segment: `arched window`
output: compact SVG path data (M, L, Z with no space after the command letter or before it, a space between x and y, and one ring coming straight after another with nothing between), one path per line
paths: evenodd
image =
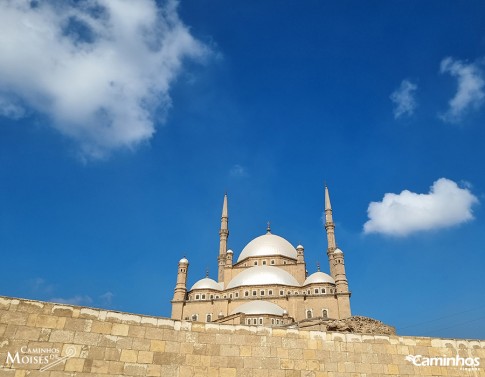
M257 266L258 265L258 261L254 261L254 265Z
M198 319L198 314L193 314L192 317L192 321L197 321Z
M206 317L206 322L212 322L212 314L207 314Z
M199 300L200 299L200 295L198 294L196 294L195 297L196 300Z
M322 317L327 318L328 318L328 310L326 309L322 309Z
M263 260L262 263L264 265L268 264L267 263L266 260Z
M313 317L312 312L311 308L310 310L309 308L306 312L306 318L309 319Z
M315 294L318 294L319 292L318 288L315 288L314 291Z

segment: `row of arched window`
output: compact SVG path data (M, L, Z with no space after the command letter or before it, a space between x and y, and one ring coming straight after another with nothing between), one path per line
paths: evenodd
M314 316L313 309L306 309L306 318L309 319L313 318ZM321 309L321 317L326 318L330 317L329 316L328 313L328 309Z
M295 291L280 289L279 292L279 296L292 295L309 295L328 294L332 294L337 291L333 288L314 288L301 291L295 290ZM276 294L272 288L267 290L263 289L254 289L250 291L248 290L244 291L244 297L256 297L273 296ZM195 300L204 300L211 299L209 300L217 299L221 298L220 295L208 294L203 293L188 296L191 301L193 296ZM222 298L235 298L239 298L239 292L230 293L222 295Z

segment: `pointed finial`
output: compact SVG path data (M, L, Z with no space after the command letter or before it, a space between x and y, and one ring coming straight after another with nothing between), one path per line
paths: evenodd
M210 276L209 275L209 270L210 269L206 268L206 277Z
M267 223L267 228L266 231L267 229L267 234L271 233L271 229L270 222L269 220Z
M222 218L226 218L228 217L227 200L227 191L224 195L223 205L222 214Z
M317 262L317 270L319 273L320 269L320 264L321 263Z
M331 205L329 193L329 192L328 188L325 183L325 210L332 210Z

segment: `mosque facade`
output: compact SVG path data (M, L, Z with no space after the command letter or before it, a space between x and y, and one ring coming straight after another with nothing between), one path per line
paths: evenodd
M284 238L271 233L269 225L265 234L250 241L242 250L236 260L233 251L227 248L229 232L227 195L224 196L220 231L220 242L218 258L218 277L216 281L207 276L199 280L188 289L186 284L189 262L185 257L179 260L176 285L172 302L172 319L205 322L236 324L274 326L283 325L308 319L344 319L351 316L350 303L350 293L345 270L344 253L336 246L335 235L335 227L328 188L325 186L325 228L328 246L326 251L329 265L329 273L318 271L308 275L303 245L294 246Z

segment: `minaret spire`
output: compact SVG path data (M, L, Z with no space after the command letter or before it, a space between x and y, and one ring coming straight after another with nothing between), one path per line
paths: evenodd
M325 228L327 233L328 249L327 253L331 253L336 249L335 232L334 234L335 225L333 221L333 218L331 205L329 191L327 186L325 184Z
M220 244L218 260L218 282L224 282L224 268L226 261L227 243L227 239L229 234L228 225L228 206L227 193L225 193L223 201L223 205L221 219L221 225L219 233L220 237Z

